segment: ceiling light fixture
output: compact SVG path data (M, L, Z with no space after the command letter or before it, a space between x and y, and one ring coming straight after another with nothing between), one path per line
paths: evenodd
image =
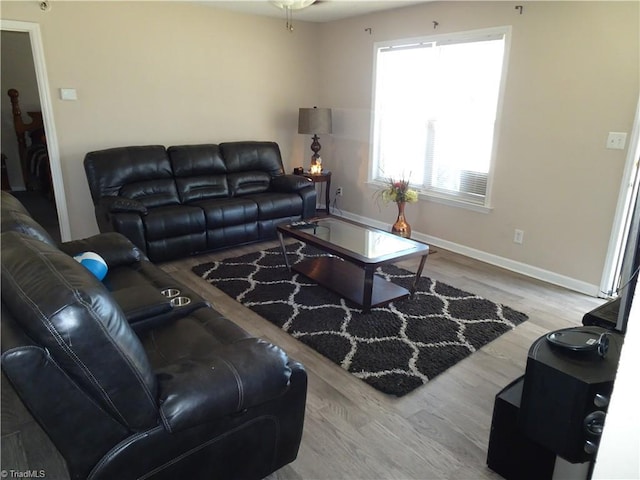
M317 0L270 0L270 3L279 8L285 10L286 20L286 27L288 31L293 32L292 13L294 10L298 10L306 8L313 4Z

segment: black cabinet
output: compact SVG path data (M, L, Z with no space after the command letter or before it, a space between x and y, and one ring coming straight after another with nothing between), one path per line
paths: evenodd
M549 342L546 335L534 342L529 350L525 375L514 381L496 395L488 452L487 463L490 468L507 479L529 479L543 480L553 478L557 458L570 465L589 466L595 458L614 381L623 341L622 335L597 327L578 327L570 330L592 332L595 340L606 331L608 342L608 351L604 357L599 355L596 349L559 347Z
M496 395L493 414L487 460L487 466L508 480L540 480L552 478L556 457L554 453L531 440L523 434L519 427L518 422L524 383L524 375L507 386Z

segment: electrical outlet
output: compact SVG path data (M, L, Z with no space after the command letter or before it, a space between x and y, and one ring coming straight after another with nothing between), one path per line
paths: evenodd
M336 190L336 196L340 197L341 196L343 195L343 188L341 187L337 187Z
M515 228L513 241L518 244L523 244L524 232L525 231L518 229L516 229Z

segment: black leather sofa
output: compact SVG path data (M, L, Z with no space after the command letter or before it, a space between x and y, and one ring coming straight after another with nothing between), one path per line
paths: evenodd
M213 309L206 301L149 262L142 252L119 233L109 233L57 246L14 197L2 191L1 214L2 281L1 324L2 369L24 403L65 458L72 479L261 479L296 458L302 434L306 394L306 374L302 365L288 358L280 348L250 335ZM108 263L108 273L102 282L71 257L87 250L98 252ZM190 297L190 304L175 306L160 291L170 288L180 290L180 297Z
M139 146L123 147L91 152L85 156L84 165L100 232L116 231L126 236L154 262L173 259L230 246L275 238L277 224L286 221L294 221L315 216L316 192L312 182L305 177L285 174L279 148L276 143L244 141L215 144L172 146L167 149L162 146Z

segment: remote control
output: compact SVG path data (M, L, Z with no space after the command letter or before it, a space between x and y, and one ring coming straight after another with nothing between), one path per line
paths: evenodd
M300 229L313 228L317 227L317 223L311 222L302 221L298 221L291 224L290 223L290 227L294 229Z

